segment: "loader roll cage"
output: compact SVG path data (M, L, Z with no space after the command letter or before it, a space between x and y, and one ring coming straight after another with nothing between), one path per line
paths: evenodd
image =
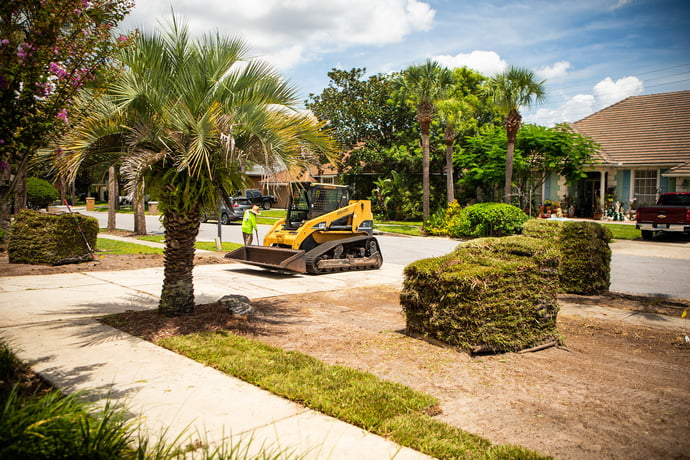
M346 186L339 186L328 184L316 184L299 182L301 183L292 183L292 192L289 198L285 223L285 229L290 230L297 230L304 222L334 211L340 208L347 206L349 202L349 194ZM332 223L337 226L341 223L336 221ZM346 224L347 218L345 216L343 224Z

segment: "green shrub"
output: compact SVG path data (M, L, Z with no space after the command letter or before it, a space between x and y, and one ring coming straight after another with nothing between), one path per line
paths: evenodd
M533 219L524 224L523 235L541 239L555 243L560 255L559 280L561 292L588 295L598 295L608 291L610 284L610 273L611 251L609 245L612 235L608 228L595 222L577 221L554 221Z
M434 235L447 235L453 237L493 237L513 235L521 232L522 226L529 218L524 212L515 206L499 203L481 203L462 208L457 203L453 203L445 209L434 214L425 225L425 232Z
M428 221L424 223L424 230L427 234L434 235L449 235L449 228L457 224L461 216L462 207L458 203L456 200L450 204L445 209L441 209L432 215L430 217Z
M454 252L445 256L417 261L405 268L405 278L400 297L409 333L437 340L464 350L500 352L515 351L537 345L558 337L556 326L558 281L558 252L554 246L537 239L520 236L502 238L483 238L460 245Z
M485 237L492 236L504 236L516 234L521 232L522 226L529 218L521 209L511 205L500 203L480 203L464 208L461 213L462 224L455 228L450 229L458 234L453 236Z
M55 187L50 183L42 179L34 177L27 178L27 206L32 209L36 209L47 208L51 203L59 198L59 193Z
M55 214L41 213L34 211L24 210L16 215L8 236L7 249L10 263L45 264L54 264L63 259L83 256L88 253L84 240L76 226L75 218L84 233L91 248L95 248L98 229L98 219L77 214Z

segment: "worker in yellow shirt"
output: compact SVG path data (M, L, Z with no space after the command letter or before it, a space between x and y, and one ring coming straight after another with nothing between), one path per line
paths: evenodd
M258 205L254 205L250 210L245 211L241 227L245 246L251 245L253 238L253 232L257 231L256 216L260 214L259 207Z

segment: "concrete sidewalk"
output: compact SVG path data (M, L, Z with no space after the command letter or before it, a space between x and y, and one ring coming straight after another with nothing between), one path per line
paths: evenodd
M124 404L152 436L162 435L171 440L184 431L191 436L190 441L199 440L213 444L225 439L244 440L243 446L251 440L250 452L266 446L272 451L282 448L309 458L416 459L428 457L338 420L310 410L215 370L99 323L96 318L108 313L155 308L162 284L163 272L161 267L140 270L15 277L0 277L0 334L34 370L65 391L87 391L96 399L106 396ZM333 274L316 277L278 275L252 269L237 264L197 266L194 272L197 303L213 301L226 294L243 294L253 299L293 293L336 290L368 285L401 285L403 267L386 264L379 270Z

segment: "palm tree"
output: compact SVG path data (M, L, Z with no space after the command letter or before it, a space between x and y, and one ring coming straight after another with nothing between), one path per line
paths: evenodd
M476 127L476 120L470 118L473 113L474 109L470 102L473 98L469 96L461 99L453 98L445 99L437 102L436 107L444 127L444 138L446 145L447 198L448 205L455 200L454 191L454 172L453 167L454 145L456 139L461 132L472 127Z
M219 189L231 194L243 185L244 177L240 171L241 163L272 165L279 161L287 166L303 164L310 159L309 152L332 155L336 147L323 125L307 114L296 112L299 101L295 88L283 81L272 68L259 61L244 61L247 49L243 41L214 34L192 41L186 26L173 19L161 33L141 33L133 47L125 49L121 57L125 70L109 92L118 113L104 117L109 124L115 116L121 118L117 130L127 149L121 169L130 189L144 181L149 194L158 200L165 232L164 280L158 311L169 316L194 312L193 268L194 244L199 230L202 205L217 202Z
M411 66L406 69L396 84L403 97L415 105L417 112L416 118L420 125L422 141L423 161L423 217L425 221L430 217L430 183L429 176L430 160L429 133L434 114L434 102L443 98L446 92L451 86L453 82L452 72L435 61L427 60L424 64Z
M493 77L490 81L488 87L490 96L496 106L504 115L504 121L507 137L506 167L505 176L504 202L510 204L512 193L512 182L513 156L517 134L521 126L522 118L519 111L520 107L529 107L535 102L542 102L545 98L544 81L536 81L534 73L530 70L511 66L508 70Z

